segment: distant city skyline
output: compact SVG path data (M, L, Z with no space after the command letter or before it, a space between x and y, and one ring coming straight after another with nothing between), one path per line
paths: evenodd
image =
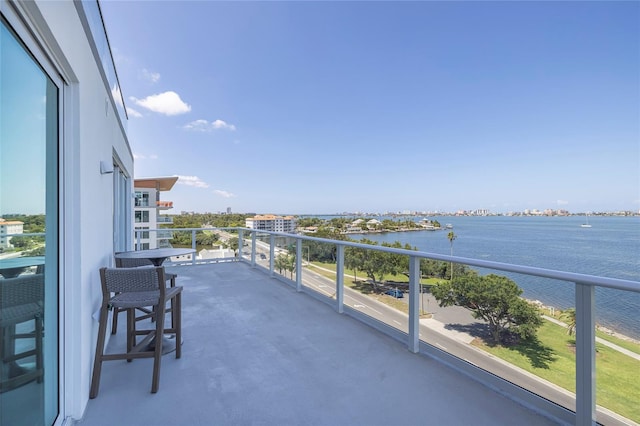
M329 214L340 211L455 211L482 208L498 213L531 209L565 209L572 212L639 211L640 203L640 3L628 2L102 2L102 9L129 117L129 140L135 156L135 177L181 176L173 190L165 195L179 211L215 212L220 211L299 214L310 212Z
M364 216L368 215L373 216L388 216L394 215L421 216L438 215L449 216L458 215L479 216L504 215L547 216L600 215L640 216L640 210L633 211L629 210L618 210L614 211L610 210L597 211L575 212L562 209L527 209L523 211L518 211L498 212L485 209L467 209L465 210L452 211L406 210L382 211L347 211L325 212L276 212L232 211L228 210L224 211L190 211L182 210L179 212L166 212L169 214L253 214L259 215L270 214L278 216L285 216L289 215L300 216Z

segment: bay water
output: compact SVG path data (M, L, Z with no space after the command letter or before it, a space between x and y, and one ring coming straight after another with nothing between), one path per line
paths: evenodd
M580 227L585 221L585 216L549 217L496 216L471 216L437 216L429 218L439 221L443 227L447 224L454 226L450 230L377 233L349 236L354 239L366 238L378 242L399 242L410 245L421 251L450 255L452 248L447 235L452 230L456 237L453 243L453 254L457 256L592 275L630 280L640 282L640 217L589 216L590 228ZM640 341L640 293L625 292L619 290L596 288L596 322L600 325ZM546 306L551 306L557 309L566 309L575 306L575 285L571 283L498 271L478 270L481 274L494 273L507 276L518 284L523 290L522 296L531 300L538 300ZM423 219L413 217L415 221Z

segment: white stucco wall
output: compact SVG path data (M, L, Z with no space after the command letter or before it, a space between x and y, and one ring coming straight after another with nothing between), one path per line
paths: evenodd
M60 397L63 417L82 418L87 403L98 322L91 317L99 307L101 297L99 277L99 267L113 265L113 174L100 174L100 162L118 158L125 173L129 175L131 190L133 185L133 158L128 141L120 126L116 109L103 80L76 7L72 1L37 1L33 3L8 3L3 0L2 10L12 7L28 24L39 40L43 51L53 59L53 65L65 80L64 95L63 137L60 148L61 165L60 186L60 214L61 224L60 271L61 305L60 310L61 348L61 381L63 388Z

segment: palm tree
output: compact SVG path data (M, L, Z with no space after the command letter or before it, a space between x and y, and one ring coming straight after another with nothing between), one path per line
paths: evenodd
M571 336L571 335L575 334L576 326L576 312L575 308L571 308L566 310L561 314L560 319L564 321L567 325L567 334Z
M450 231L447 236L448 240L450 241L451 251L451 256L453 256L453 242L457 237L454 233L453 231ZM451 280L453 280L453 262L451 262Z

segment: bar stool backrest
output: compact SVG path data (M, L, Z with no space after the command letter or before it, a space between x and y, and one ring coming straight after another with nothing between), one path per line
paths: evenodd
M100 270L102 277L101 281L103 286L103 291L105 294L114 293L141 292L146 291L155 291L161 289L158 283L159 275L158 269L162 269L162 267L152 267L126 268L103 268Z
M0 309L24 305L31 303L42 303L44 300L44 275L40 274L24 274L14 278L0 279Z

